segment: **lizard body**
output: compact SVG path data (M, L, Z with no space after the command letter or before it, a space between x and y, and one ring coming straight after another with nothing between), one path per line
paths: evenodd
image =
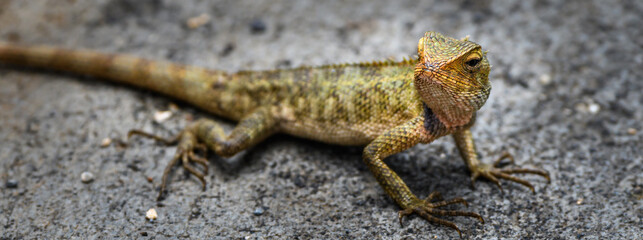
M472 182L481 175L499 185L498 178L514 181L533 189L531 183L508 174L519 173L533 173L549 178L545 171L530 169L499 169L494 165L479 163L470 129L474 122L476 111L485 103L490 91L489 75L490 65L480 46L466 39L458 40L428 31L418 44L418 58L413 60L331 65L267 71L245 71L232 73L170 63L151 61L130 56L105 54L82 50L66 50L48 47L28 47L0 43L0 63L70 72L98 77L158 92L189 103L217 115L237 121L238 125L229 133L225 133L217 122L207 119L196 120L173 139L165 139L136 130L130 132L170 143L178 144L177 153L165 170L161 187L161 195L165 190L167 176L172 167L180 161L184 168L200 179L205 189L204 173L207 173L207 160L193 153L194 149L206 147L221 157L231 156L278 132L334 144L347 145L365 145L363 160L387 193L402 209L399 214L400 223L404 215L416 213L430 221L448 226L460 232L454 223L435 217L445 215L474 217L482 221L482 217L472 212L439 209L439 207L456 203L467 204L463 198L432 202L440 194L432 193L425 199L419 199L382 160L388 156L405 150L419 143L429 143L442 136L452 135L464 160L472 174ZM203 165L203 173L196 170L191 163Z

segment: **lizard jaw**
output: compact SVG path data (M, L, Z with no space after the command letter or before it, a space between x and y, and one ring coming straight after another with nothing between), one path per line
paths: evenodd
M428 107L432 109L437 118L448 128L453 128L465 125L469 123L477 110L485 104L491 88L487 88L470 92L458 92L443 88L443 85L435 82L427 82L425 81L423 86L416 86L421 93L422 100Z

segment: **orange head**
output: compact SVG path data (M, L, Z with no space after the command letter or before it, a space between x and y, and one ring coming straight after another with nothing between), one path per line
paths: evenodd
M447 127L455 127L469 123L473 115L485 102L489 95L491 87L488 78L490 66L486 56L486 52L482 51L481 46L467 39L459 40L447 37L437 32L427 32L424 37L419 40L418 47L418 62L414 74L414 84L422 100L437 116Z

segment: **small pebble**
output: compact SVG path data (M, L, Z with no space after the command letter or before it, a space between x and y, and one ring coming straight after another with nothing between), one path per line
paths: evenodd
M593 114L595 114L599 112L600 108L600 106L598 104L594 103L590 103L588 106L588 111Z
M227 43L222 51L221 51L220 55L224 57L229 55L235 48L235 45L232 43Z
M296 186L300 188L306 187L306 180L303 176L299 175L298 175L294 178L294 182L295 186Z
M157 214L156 210L153 208L149 209L146 213L146 219L151 220L149 221L153 221L156 220L158 215Z
M632 128L628 128L627 131L628 134L632 135L636 135L637 131L636 129Z
M583 198L579 198L581 199L578 199L576 203L577 205L581 205L583 203L584 199Z
M168 106L169 110L174 112L179 110L178 104L177 106L175 103L170 103Z
M194 120L194 116L191 114L187 113L186 115L185 113L185 120L188 121L192 121Z
M153 178L152 177L148 177L146 178L149 183L152 183L153 182Z
M94 179L94 175L90 172L86 172L88 171L81 173L81 181L84 183L89 183L93 181Z
M165 121L171 117L172 116L172 112L170 111L157 111L154 115L154 121L158 123L161 123Z
M204 25L208 23L211 19L210 15L203 13L205 14L198 15L200 16L193 17L187 20L186 24L190 29L194 29Z
M255 216L259 216L263 214L265 211L266 210L262 207L257 207L253 212L253 213Z
M111 138L104 138L101 142L100 147L108 147L111 143L112 142Z
M40 127L38 123L34 122L29 122L27 126L27 131L30 132L34 133L39 131Z
M11 179L7 180L5 184L6 188L17 188L18 186L18 181L14 179Z
M546 85L550 83L551 81L551 76L548 74L544 74L540 76L540 80L539 78L541 84Z
M253 34L257 34L265 32L266 28L267 28L265 23L262 20L258 19L254 19L250 24L251 31Z

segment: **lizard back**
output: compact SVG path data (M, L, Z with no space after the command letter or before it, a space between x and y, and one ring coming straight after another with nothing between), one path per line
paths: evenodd
M422 109L422 104L413 84L414 61L406 60L401 62L387 61L383 62L333 65L317 67L303 67L286 70L255 72L242 72L232 75L236 79L225 84L225 90L220 93L224 103L233 103L226 99L235 99L238 107L232 107L238 110L246 110L265 105L271 105L276 116L281 119L280 130L289 134L319 141L345 145L364 145L386 130L418 115Z
M405 60L400 62L386 61L368 63L342 64L267 71L244 71L230 74L226 72L160 61L153 61L128 55L108 54L85 50L70 50L41 46L24 46L0 43L0 63L61 71L93 76L150 90L187 102L216 115L236 121L259 107L270 105L276 116L282 119L280 130L288 134L325 142L348 145L364 145L383 131L415 116L421 111L421 101L413 86L413 71L415 60Z

